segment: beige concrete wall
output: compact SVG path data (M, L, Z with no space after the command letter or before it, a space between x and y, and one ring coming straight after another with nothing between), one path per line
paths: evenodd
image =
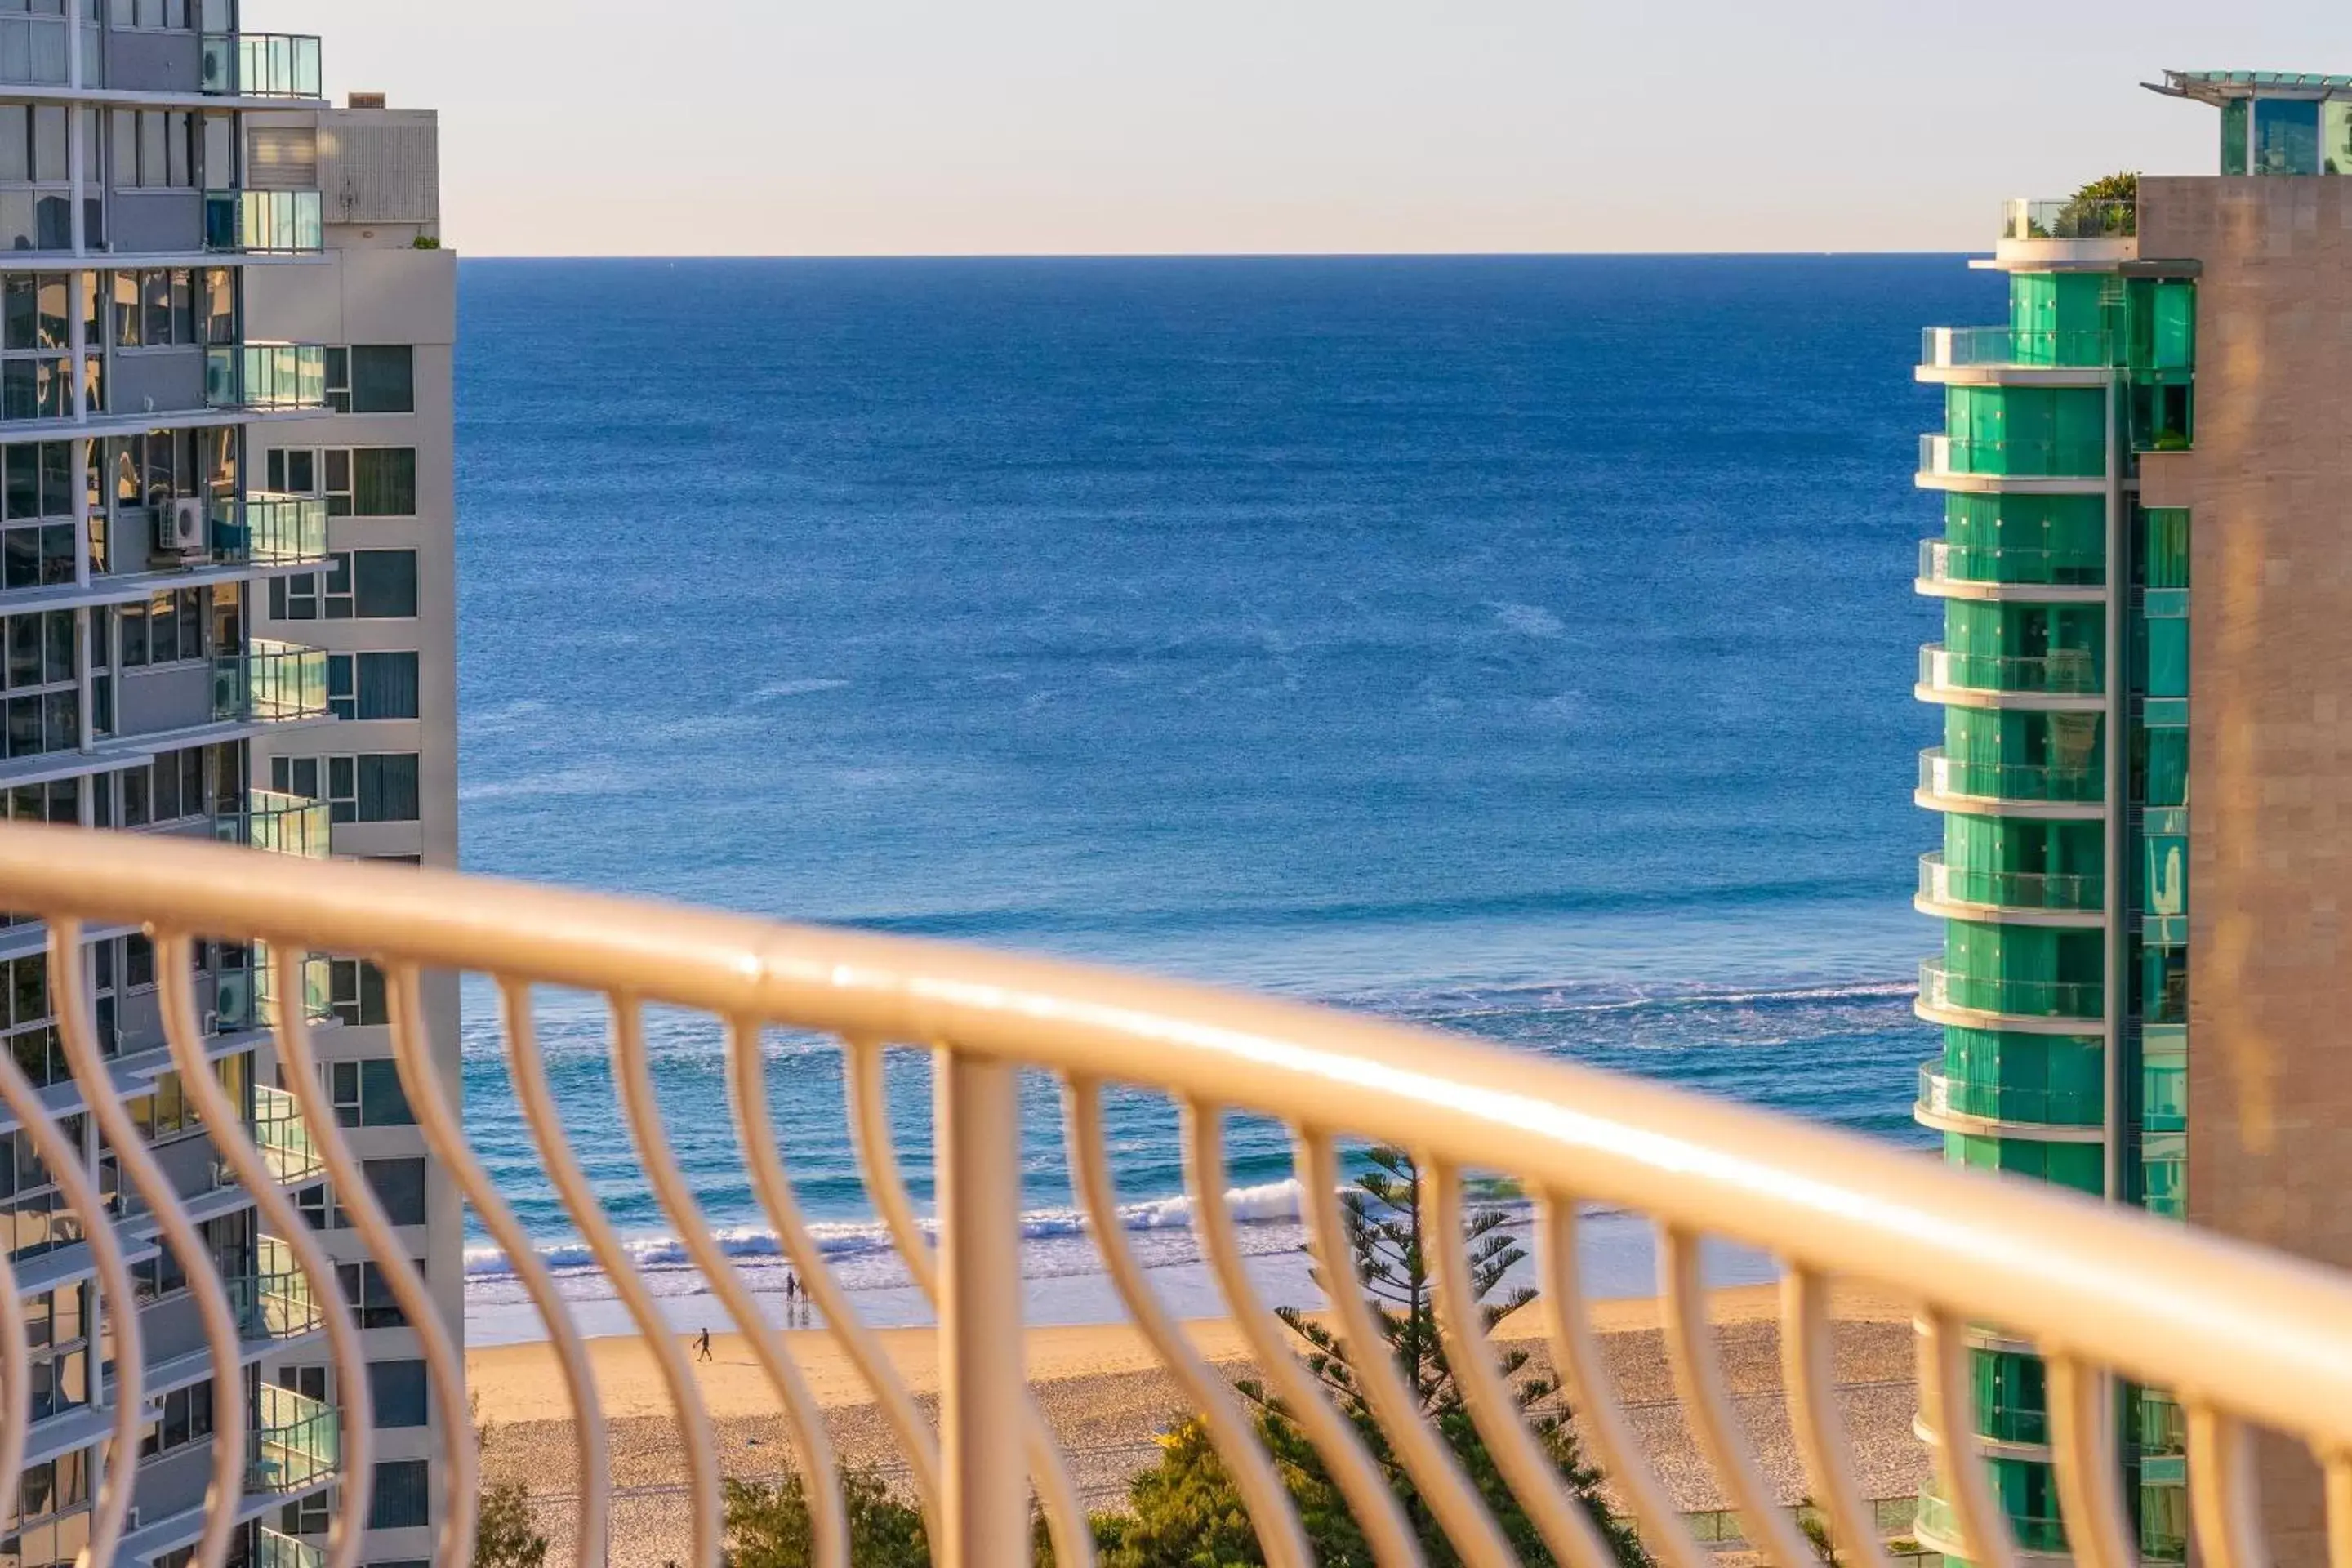
M2192 509L2189 1204L2191 1222L2352 1268L2352 955L2345 925L2352 844L2352 180L2335 178L2151 179L2142 184L2141 256L2200 259L2196 449L2144 461L2143 500ZM2325 1561L2316 1473L2284 1447L2265 1453L2263 1479L2271 1532L2287 1568Z

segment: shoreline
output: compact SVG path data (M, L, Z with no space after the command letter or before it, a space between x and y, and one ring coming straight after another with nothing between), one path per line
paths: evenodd
M1126 1322L1032 1327L1025 1336L1027 1377L1090 1510L1123 1507L1129 1479L1157 1458L1157 1435L1191 1410L1139 1331ZM607 1428L615 1562L685 1561L689 1510L675 1415L654 1353L640 1339L593 1338L588 1349ZM543 1342L480 1347L467 1352L467 1382L490 1436L484 1456L483 1484L520 1480L531 1494L534 1518L559 1557L570 1549L580 1479L578 1435L553 1350ZM1916 1352L1909 1303L1877 1290L1846 1288L1835 1299L1838 1397L1865 1486L1874 1497L1904 1496L1927 1476L1928 1454L1910 1428L1916 1404ZM1663 1482L1686 1510L1727 1506L1685 1423L1664 1344L1658 1298L1628 1297L1592 1302L1591 1314L1626 1419ZM1727 1385L1769 1481L1791 1502L1808 1490L1781 1393L1778 1287L1745 1284L1712 1291L1710 1308ZM712 1361L692 1363L692 1335L678 1336L714 1428L722 1473L735 1479L772 1479L792 1462L793 1446L770 1388L742 1335L712 1333ZM785 1330L785 1345L804 1379L843 1465L898 1481L906 1472L896 1441L865 1383L825 1330ZM891 1328L875 1332L926 1420L936 1421L940 1365L932 1328ZM1194 1346L1229 1381L1254 1370L1249 1350L1231 1321L1202 1318L1181 1325ZM1533 1350L1530 1373L1549 1370L1540 1302L1499 1326L1495 1338Z

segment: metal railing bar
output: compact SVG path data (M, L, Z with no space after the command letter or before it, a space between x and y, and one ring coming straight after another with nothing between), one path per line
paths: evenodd
M2116 1442L2117 1409L2112 1384L2105 1376L2069 1353L2050 1353L2044 1359L2051 1442L2069 1550L2083 1568L2138 1568L2137 1532L2127 1513L2121 1486L2122 1472Z
M2019 1568L2018 1546L2007 1515L1993 1491L1986 1465L1978 1457L1973 1430L1974 1399L1966 1324L1948 1312L1931 1310L1921 1316L1920 1380L1922 1415L1938 1437L1934 1455L1944 1493L1965 1536L1970 1562L1978 1568Z
M1850 1568L1888 1568L1875 1511L1865 1500L1850 1456L1850 1441L1837 1405L1831 1280L1804 1268L1790 1268L1783 1279L1783 1311L1780 1335L1790 1418L1806 1468L1822 1499L1840 1561Z

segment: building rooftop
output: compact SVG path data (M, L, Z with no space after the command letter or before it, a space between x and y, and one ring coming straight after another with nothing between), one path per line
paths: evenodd
M2314 100L2352 99L2352 76L2266 71L2182 71L2167 69L2164 82L2143 84L2154 92L2218 105L2255 97Z

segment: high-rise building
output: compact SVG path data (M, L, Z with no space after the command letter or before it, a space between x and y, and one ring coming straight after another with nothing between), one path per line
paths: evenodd
M225 837L278 853L454 858L449 462L452 260L435 242L430 121L325 109L318 38L241 31L237 0L19 0L0 5L0 799L8 816L139 833ZM281 1188L334 1247L340 1214L270 1042L268 1022L296 1007L316 1022L331 1100L457 1321L458 1205L424 1163L383 1042L381 983L362 964L305 956L300 995L277 995L262 950L197 940L189 952L135 927L89 931L71 961L95 1030L79 1072L42 925L0 915L0 1027L17 1099L37 1092L56 1115L57 1140L0 1116L7 1271L31 1327L31 1436L22 1489L0 1502L0 1559L27 1566L74 1563L107 1465L137 1467L137 1513L117 1562L179 1563L206 1526L216 1415L232 1399L248 1427L234 1562L313 1563L338 1479L341 1393L316 1373L331 1296L301 1270L215 1145L164 1037L166 1001L189 973L191 1033ZM341 1281L367 1334L379 1441L370 1560L428 1557L432 1424L466 1415L426 1408L413 1342L356 1253ZM239 1365L215 1366L188 1262L169 1245L132 1145L151 1154L225 1289L243 1344ZM105 1297L72 1188L94 1187L132 1266L132 1302ZM108 1451L130 1312L135 1311L148 1418L135 1452ZM427 1013L455 1083L456 997L440 992Z
M2352 453L2339 409L2352 380L2352 193L2333 175L2352 172L2352 78L2175 71L2156 89L2221 110L2220 176L2105 179L2065 200L2013 203L1989 268L2007 275L2010 320L2000 325L1929 331L1918 378L1945 389L1945 431L1923 439L1918 484L1942 496L1944 530L1922 550L1918 588L1944 605L1944 640L1922 653L1917 697L1942 708L1945 743L1923 758L1916 799L1941 817L1944 847L1922 861L1916 906L1945 922L1944 955L1923 968L1918 1012L1944 1032L1944 1051L1923 1069L1917 1114L1958 1163L2026 1174L2345 1266L2352 1265L2352 1211L2337 1184L2352 1173L2352 1054L2338 1016L2347 968L2338 888L2352 840ZM2021 1347L1986 1338L1973 1348L1982 1458L2027 1552L2065 1553L2041 1363ZM2120 1390L2117 1439L2147 1559L2186 1554L2185 1423L2159 1390ZM2318 1479L2305 1459L2265 1452L2272 1536L2287 1562L2323 1555ZM1947 1500L1929 1495L1918 1519L1921 1544L1961 1555Z
M251 611L263 637L323 649L331 726L282 730L256 738L252 782L268 794L325 803L333 855L445 868L457 866L454 467L455 254L440 247L436 115L428 110L390 110L378 94L352 94L349 107L290 109L247 117L247 168L254 187L323 191L324 265L274 269L247 279L247 328L256 338L320 345L324 405L249 433L247 462L264 488L325 509L327 561L316 570L274 576ZM462 1195L433 1161L399 1091L382 984L372 965L340 957L330 962L326 1000L339 1026L316 1037L348 1132L387 1212L407 1237L453 1338L462 1342ZM378 1295L361 1308L374 1398L374 1492L363 1562L418 1562L433 1556L442 1423L468 1416L433 1407L418 1338L376 1280L362 1279ZM454 976L426 979L425 1018L453 1100L458 1084L458 1001ZM272 1358L263 1370L269 1384L334 1403L333 1370L317 1347ZM331 1226L323 1239L342 1270L366 1277L374 1269L356 1232ZM331 1498L287 1509L278 1526L287 1535L318 1539ZM321 1215L334 1211L324 1186L309 1194Z

